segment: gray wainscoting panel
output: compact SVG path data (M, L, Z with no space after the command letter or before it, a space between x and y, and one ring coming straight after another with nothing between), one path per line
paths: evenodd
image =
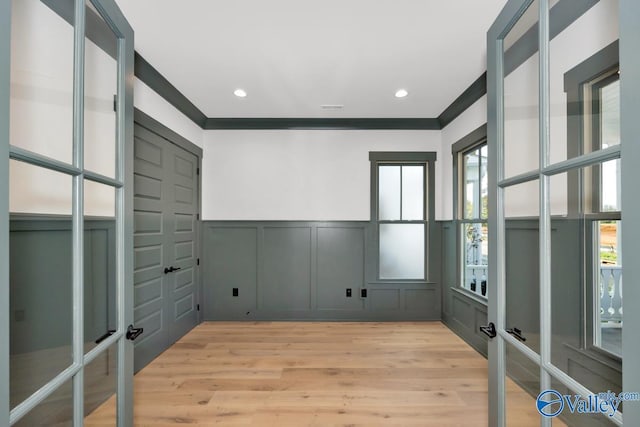
M258 227L235 227L231 228L219 227L205 227L204 246L204 315L207 320L214 317L216 313L226 312L239 313L254 311L257 307L257 272L258 258L257 251ZM233 293L234 288L238 289L238 296L234 298Z
M207 320L412 320L440 320L440 288L438 283L416 282L382 282L366 273L372 270L371 226L369 222L356 222L216 221L204 222L204 298L202 309ZM361 297L361 289L367 289L367 297ZM233 288L237 288L239 296L233 296ZM347 297L347 289L351 289L351 297Z
M370 304L372 310L400 310L400 289L370 289L369 292Z
M262 269L263 285L261 291L261 306L276 311L302 311L311 309L311 227L265 227L263 231L263 264Z
M360 297L360 289L365 287L364 267L365 251L365 230L361 228L342 228L318 227L317 232L317 306L319 310L363 310L365 301ZM347 289L351 289L351 297L347 297Z

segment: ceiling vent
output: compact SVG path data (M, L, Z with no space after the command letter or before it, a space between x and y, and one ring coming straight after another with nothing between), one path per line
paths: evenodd
M321 109L326 110L340 110L344 108L344 105L340 104L323 104L325 105L321 105Z

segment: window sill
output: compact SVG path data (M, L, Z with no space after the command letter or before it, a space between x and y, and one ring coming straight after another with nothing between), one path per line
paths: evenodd
M459 294L471 299L480 304L487 306L488 302L487 298L484 298L464 288L458 287L450 287L451 290Z

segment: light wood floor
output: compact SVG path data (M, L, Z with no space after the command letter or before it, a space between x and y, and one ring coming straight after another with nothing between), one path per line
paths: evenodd
M485 426L487 422L487 361L439 322L401 323L215 322L201 324L135 376L135 425L159 427L180 424L203 426L219 425L284 426ZM534 399L509 380L507 400L509 426L540 426ZM114 402L112 398L95 411L86 421L87 426L113 425Z

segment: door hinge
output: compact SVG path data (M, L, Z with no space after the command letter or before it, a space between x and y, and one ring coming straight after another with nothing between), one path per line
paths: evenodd
M197 265L200 265L200 260L201 259L197 258Z
M197 304L197 311L200 311L200 304Z
M196 174L199 175L200 174L200 170L199 166L196 170Z
M200 219L200 215L198 214L196 214L196 219L199 220Z
M113 111L116 112L117 112L117 95L114 94L113 97Z

